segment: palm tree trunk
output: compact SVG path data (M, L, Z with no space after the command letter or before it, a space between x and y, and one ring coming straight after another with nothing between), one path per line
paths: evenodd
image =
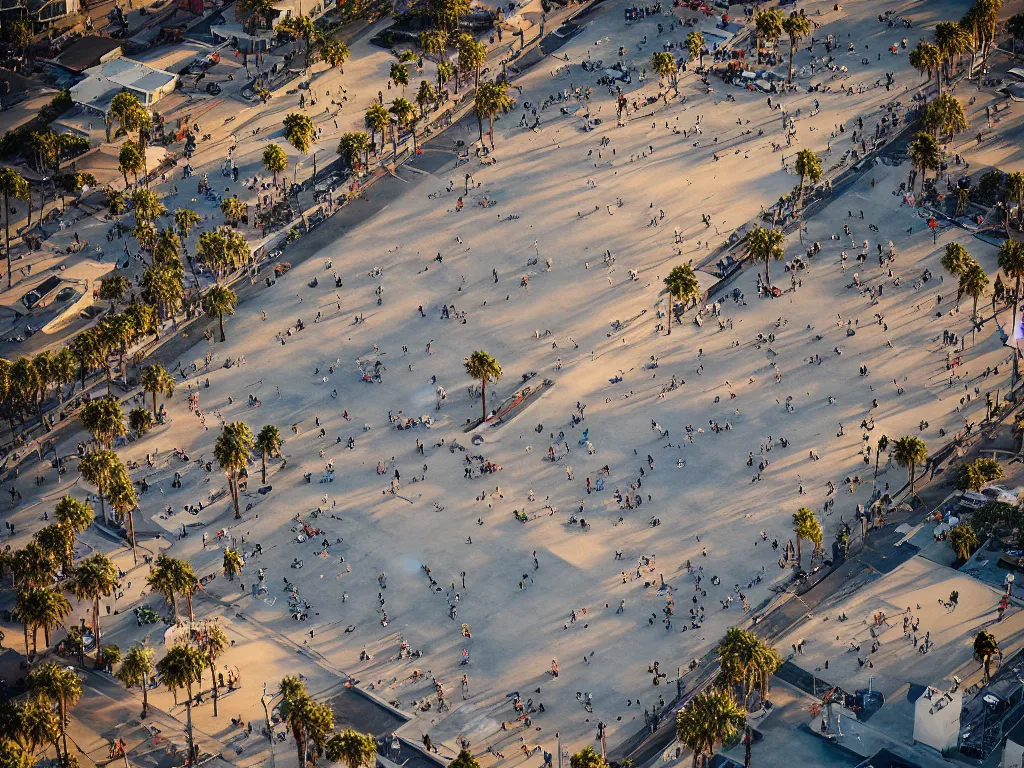
M133 563L137 566L137 550L136 537L134 527L133 511L128 511L126 518L128 535L130 544L131 544L133 557Z
M490 142L492 150L494 149L494 116L493 114L489 116L489 134Z
M748 724L745 728L745 745L744 768L750 768L751 759L751 755L752 733Z
M260 453L262 453L261 480L262 484L266 485L266 464L267 454L265 450Z
M223 312L218 312L219 318L220 342L223 343L227 340L226 339L224 328L224 323Z
M796 537L797 551L798 563L798 567L802 566L801 540L801 538L799 535Z
M12 264L10 250L9 220L10 216L9 197L5 191L4 196L5 230L6 246L5 252L6 252L8 279L8 290L12 285L12 275L11 277Z
M769 288L771 287L770 278L770 263L771 257L769 256L765 258L766 274L766 283Z
M213 716L218 717L218 687L215 666L211 663L210 668L213 690Z
M794 65L793 67L795 48L795 40L791 39L791 45L789 54L788 83L792 85Z
M101 507L101 513L100 517L106 524L107 520L105 511L104 498L104 490L102 486L98 486L98 494Z
M189 755L188 760L189 765L195 765L195 749L193 737L193 731L191 713L192 701L191 690L191 686L187 686L187 690L188 698L185 704L186 708L186 732Z
M236 470L232 469L232 474L229 483L230 489L232 494L234 510L234 519L241 519L239 499L238 480Z
M482 422L486 420L487 415L486 404L486 385L487 379L483 378L481 381L482 391L481 389L482 403Z
M44 624L43 626L44 630L44 648L50 648L50 630L49 626Z
M482 115L477 114L478 121L479 135L479 141L483 142L483 128Z
M669 291L668 312L668 322L667 327L668 331L667 335L671 336L672 324L672 318L674 307L673 295L671 291Z
M143 679L141 686L142 690L143 704L143 709L141 714L141 718L144 719L148 714L148 680Z
M30 657L29 640L29 631L28 622L24 622L23 627L24 631L25 649L26 653L26 657Z
M192 594L191 588L185 592L189 616L190 621L194 622L194 616Z
M96 657L96 667L98 668L100 664L101 654L101 643L99 621L99 597L94 595L93 602L93 626Z
M65 705L64 697L62 695L58 697L58 711L60 719L59 725L63 749L63 758L60 757L60 750L58 750L58 757L61 761L61 766L67 766L69 763L69 756L67 743Z

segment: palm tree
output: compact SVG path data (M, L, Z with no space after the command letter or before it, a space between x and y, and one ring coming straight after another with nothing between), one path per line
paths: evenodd
M33 768L36 762L34 755L43 747L52 744L57 746L60 733L56 716L48 702L34 698L30 698L18 704L9 701L5 705L10 707L0 719L0 729L6 733L11 743L21 748L25 762L11 761L9 755L0 755L0 765L16 768Z
M255 449L260 451L262 460L261 475L261 482L266 485L266 469L268 456L272 457L278 454L283 443L280 433L277 427L273 425L265 425L256 436L254 445Z
M438 83L439 99L444 89L444 84L452 79L454 72L452 64L446 60L441 60L437 66Z
M816 551L823 545L823 528L812 510L802 507L793 515L793 530L795 534L797 543L797 555L798 567L802 567L801 540L806 539L813 543Z
M128 139L121 146L118 157L118 170L122 173L125 183L126 192L129 185L128 178L128 173L132 174L137 184L139 174L144 168L144 158L138 146L132 140Z
M179 571L175 559L161 553L153 563L146 580L152 590L163 595L172 608L173 623L177 623L179 617L176 596L179 589Z
M29 199L29 188L28 183L18 171L8 165L7 167L0 168L0 193L3 197L5 232L5 250L7 262L8 290L12 287L12 263L10 245L10 221L11 199L20 199L25 200Z
M477 41L473 36L465 32L458 38L458 63L460 70L464 73L475 72L475 85L479 88L479 80L480 70L486 62L487 50L485 46Z
M771 287L770 276L770 260L780 260L785 256L784 241L784 234L779 230L754 227L746 236L748 255L756 262L765 262L767 286Z
M343 66L350 56L350 51L347 45L343 41L334 39L325 39L321 40L320 51L320 56L331 68L338 68L343 75Z
M782 663L782 659L772 647L764 643L752 632L735 627L728 629L717 649L721 665L719 673L720 680L727 689L739 686L742 690L741 702L746 705L752 692L756 689L762 702L767 698L771 677Z
M969 124L962 105L951 93L941 93L926 108L923 121L926 128L937 136L941 134L947 136L950 141L955 134L967 130Z
M809 20L806 16L800 15L795 12L783 19L782 24L783 31L789 36L790 43L788 75L787 82L792 84L794 72L794 54L800 39L810 34L811 30L811 25Z
M676 87L677 68L675 58L671 53L661 51L653 53L650 64L652 71L658 74L660 80L668 80L673 87Z
M970 523L966 522L962 522L950 529L948 537L950 546L959 560L967 561L980 545L978 538Z
M127 374L126 359L128 348L139 340L140 330L135 324L133 315L127 312L123 312L106 316L101 322L99 328L111 349L117 350L119 361L119 366L122 372L123 384L127 385ZM110 384L108 379L108 390Z
M421 32L419 36L419 43L425 55L429 57L433 56L436 62L439 63L443 60L447 49L449 38L448 31L442 28L438 28Z
M28 651L27 644L27 631L30 626L32 630L32 655L37 653L37 630L43 627L45 647L49 647L51 630L62 624L64 620L71 612L71 605L65 596L57 590L47 587L37 587L26 590L18 590L13 615L26 627L26 656Z
M328 705L315 702L309 695L303 683L297 678L289 676L282 680L280 688L283 697L280 707L280 714L291 730L295 739L300 765L305 765L310 757L309 747L311 742L315 749L312 754L314 767L316 755L325 748L328 734L334 729L333 711Z
M181 208L174 211L173 215L174 225L176 230L181 237L188 237L191 231L202 222L202 218L195 210ZM264 152L264 157L266 157L266 152L274 145L270 145Z
M673 268L664 280L665 285L669 295L668 310L668 335L671 335L672 319L676 299L683 303L685 309L691 300L698 301L701 294L699 284L692 268L688 265L681 265Z
M225 286L215 285L209 288L202 298L202 308L209 318L219 318L220 340L223 344L226 340L224 328L224 313L233 314L237 303L237 296L233 290Z
M218 284L223 276L232 270L244 266L249 256L249 250L244 237L241 233L225 228L219 228L212 231L201 233L197 245L197 255L204 263L214 271Z
M321 38L319 31L310 17L303 15L297 15L285 19L277 25L276 30L286 32L297 38L304 39L304 68L308 70L310 66L310 59L313 47Z
M97 553L82 561L75 570L69 585L70 592L80 601L91 600L92 625L95 643L97 667L101 658L101 638L99 622L100 597L108 597L116 589L118 581L118 572L113 562L105 554Z
M489 135L491 148L494 149L494 120L497 115L505 112L512 108L512 101L507 92L507 83L485 82L477 88L474 105L474 111L477 117L480 130L480 140L483 140L482 120L486 117L489 123Z
M1015 280L1015 296L1019 297L1013 302L1013 314L1011 339L1015 339L1018 331L1017 318L1017 313L1022 277L1024 277L1024 243L1007 238L1001 245L998 258L999 268L1010 278Z
M56 387L59 402L63 403L64 399L63 386L74 382L76 377L77 362L74 354L69 347L64 347L52 357L51 378Z
M705 43L705 39L702 33L697 31L693 31L688 34L685 41L687 48L690 61L697 59L701 68L703 65L703 51Z
M131 286L130 281L116 270L101 281L99 293L99 298L106 301L110 302L112 311L116 311L118 305L129 291Z
M276 186L278 173L285 171L287 167L287 156L283 149L277 144L269 144L264 150L262 156L262 164L265 169L273 174L274 185Z
M774 47L783 33L783 13L777 9L767 9L756 13L754 18L757 37L758 62L760 62L760 50L762 41L769 43Z
M0 737L0 764L8 768L34 768L37 761L32 751L27 749L14 740L6 736Z
M351 132L342 135L339 141L338 149L338 153L346 158L349 165L353 170L358 171L360 167L363 157L368 155L369 150L371 146L371 138L366 132Z
M235 196L223 200L221 206L221 210L225 218L225 223L236 226L246 212L247 206Z
M987 68L987 60L991 43L995 38L998 26L998 15L1002 5L1002 0L976 0L971 10L974 14L976 26L978 31L978 36L982 43L982 65L979 74L979 89L981 88Z
M941 74L943 59L940 49L934 44L921 40L909 54L909 64L930 79L934 73L937 79L937 90L941 90Z
M127 433L124 411L119 401L113 397L103 397L92 400L81 409L80 416L83 425L90 433L95 441L107 449L111 449L116 438L123 436Z
M241 574L245 564L242 554L235 550L226 547L223 554L222 569L224 573L228 578L232 582L236 576Z
M171 565L172 577L175 583L177 591L185 597L190 621L194 621L194 615L193 596L198 584L198 578L189 561L175 558L171 558Z
M99 339L99 335L97 329L87 329L78 334L72 341L70 347L72 353L80 365L80 379L81 387L85 389L85 380L87 372L103 365L103 347Z
M193 698L192 693L193 685L200 682L205 663L203 652L189 645L178 645L171 648L164 657L157 663L156 668L164 685L173 693L177 704L177 692L183 688L186 693L185 703L186 711L186 733L188 745L188 764L193 765L198 761L193 736L191 712Z
M180 263L174 265L167 263L155 264L144 271L142 282L144 299L157 307L162 320L174 315L181 305L184 294L184 273Z
M928 132L922 131L917 133L911 141L909 147L909 155L912 161L912 167L915 172L919 171L921 176L921 188L919 204L923 202L925 175L928 170L937 170L940 157L939 147L934 137Z
M430 81L423 79L421 83L416 95L415 100L422 114L426 115L427 109L427 105L437 102L437 93Z
M289 113L284 119L284 137L292 146L302 154L308 154L311 148L316 129L312 119L307 115L299 113Z
M169 397L173 394L175 387L175 380L160 364L151 364L142 369L140 376L140 381L143 391L152 395L153 402L152 417L157 418L157 395L164 395Z
M36 531L33 538L50 556L65 574L69 573L73 566L76 537L75 531L67 524L57 522L46 526Z
M983 630L976 635L973 644L974 659L983 664L984 670L984 677L986 685L991 680L990 667L992 657L998 655L1000 652L997 640L990 632Z
M977 322L977 310L978 300L988 292L989 279L986 273L979 263L974 260L965 273L961 275L958 290L960 294L970 296L973 300L972 318Z
M940 263L951 275L959 278L963 275L974 260L971 255L963 245L957 242L952 242L947 245L943 256Z
M712 753L716 744L722 744L733 738L746 725L746 712L726 693L718 690L699 694L685 707L677 713L676 729L677 739L693 752L693 767L697 768L700 760L704 760L705 764Z
M409 83L409 75L407 67L403 64L399 63L393 63L390 68L390 79L397 85L402 86L404 95L405 88Z
M486 400L486 385L488 381L498 381L502 375L502 369L497 360L485 351L476 351L464 360L465 370L472 378L481 382L482 411L482 417L481 421L485 421L487 417Z
M132 200L135 216L137 221L143 221L152 222L162 216L166 215L167 211L166 207L162 204L156 194L147 189L138 189L132 195Z
M58 522L67 525L77 534L84 532L93 521L95 516L93 509L86 504L70 496L64 496L57 502L54 512L55 517Z
M91 450L79 461L78 469L85 482L96 487L100 503L100 518L106 522L104 503L107 487L121 465L119 458L112 450Z
M32 540L24 547L15 551L11 557L9 567L13 577L12 581L15 587L21 589L52 586L57 572L57 567L50 553L43 548L37 541Z
M409 127L414 124L416 117L416 110L412 103L403 97L395 98L388 112L394 116L394 124L392 128L392 138L395 156L397 160L397 139L399 129ZM414 150L415 148L415 131L413 130Z
M218 717L218 704L219 692L216 668L217 662L230 645L229 641L224 631L219 624L214 623L207 626L200 646L211 675L213 695L213 716Z
M59 764L64 768L70 768L72 761L67 744L66 724L69 722L68 711L75 706L82 694L82 682L75 672L56 663L50 662L39 667L28 674L26 681L30 690L46 701L57 706L58 714L58 728L63 750L62 756L60 747L57 748Z
M250 457L255 447L255 440L249 427L243 422L236 422L225 425L216 442L214 452L215 457L221 467L229 477L229 489L231 493L234 506L234 519L241 519L239 504L238 481L238 474L246 468Z
M608 768L605 761L591 746L586 746L581 751L570 756L570 768Z
M339 733L335 734L327 741L325 751L327 759L332 762L344 762L348 768L372 768L375 762L376 750L376 741L372 735L360 733L349 728ZM469 768L469 766L462 766L462 768Z
M896 440L893 446L893 458L897 464L907 470L911 496L915 495L916 467L927 460L927 450L925 444L920 438L913 436L905 436Z
M378 132L382 136L381 146L382 151L386 136L391 124L390 116L386 108L380 103L374 102L367 110L364 117L364 125L370 131L375 153L377 152L375 138Z
M947 86L951 79L954 60L971 51L972 47L971 36L963 26L956 22L938 22L935 30L936 44L943 58L943 64L946 70L946 78Z
M810 149L803 149L798 152L796 159L795 166L796 170L800 177L798 209L802 209L802 205L805 181L809 179L813 185L820 181L822 174L822 169L820 160Z
M462 748L454 760L449 764L449 768L480 768L480 764L468 749Z
M148 715L148 693L149 685L154 669L155 651L144 643L140 645L132 645L125 654L119 669L114 676L128 688L138 686L142 689L143 705L141 718L145 719Z

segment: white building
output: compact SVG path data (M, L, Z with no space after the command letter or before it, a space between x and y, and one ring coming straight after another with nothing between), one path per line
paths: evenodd
M118 58L85 70L85 79L70 88L70 94L75 103L102 116L106 115L112 98L122 91L134 93L144 105L151 108L162 98L175 90L178 78L174 73L154 68L128 58Z

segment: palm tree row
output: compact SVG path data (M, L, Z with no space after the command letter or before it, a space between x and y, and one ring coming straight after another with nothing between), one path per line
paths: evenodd
M277 706L280 715L294 737L300 765L311 765L315 767L321 755L325 755L330 762L344 762L348 768L369 768L374 765L376 753L376 742L372 735L360 733L352 729L347 729L339 733L334 733L334 713L330 706L314 700L299 677L287 676L281 680L278 692L281 699Z

